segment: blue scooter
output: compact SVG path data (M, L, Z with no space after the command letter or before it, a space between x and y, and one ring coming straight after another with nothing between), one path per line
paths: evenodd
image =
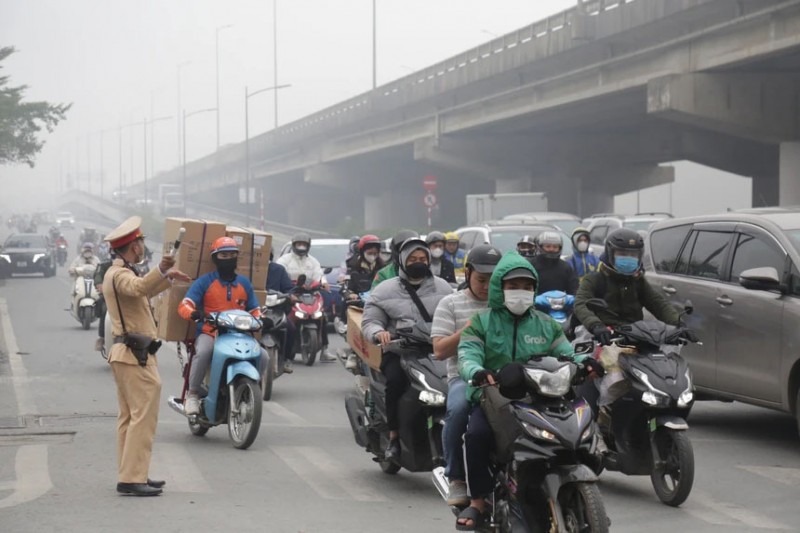
M575 299L573 295L570 295L562 291L552 290L536 296L535 301L535 308L547 314L561 325L563 331L569 336L570 322L571 314Z
M187 416L184 411L184 403L188 389L188 383L191 358L186 364L181 357L184 379L184 387L180 398L173 396L169 397L168 404L172 409L188 418L190 431L197 436L204 436L211 427L227 423L230 437L235 448L246 449L254 442L259 430L262 413L262 395L260 386L261 376L259 370L262 348L252 334L262 329L261 321L243 310L229 310L209 314L204 320L217 331L209 373L204 378L200 414ZM194 345L192 341L186 343L188 352L194 356Z

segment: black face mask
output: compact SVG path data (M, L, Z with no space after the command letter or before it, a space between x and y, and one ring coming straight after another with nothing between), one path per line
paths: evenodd
M237 258L227 259L219 259L215 256L213 259L214 264L215 264L220 275L224 279L230 279L234 277L238 259Z
M407 275L410 280L419 280L431 276L431 272L430 268L427 264L421 263L414 263L405 267L405 271Z

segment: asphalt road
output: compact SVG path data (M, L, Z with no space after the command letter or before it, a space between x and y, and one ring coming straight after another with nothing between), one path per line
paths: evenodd
M162 348L158 361L163 382L162 407L150 477L167 479L164 496L156 498L122 498L115 493L116 473L115 442L116 391L109 367L93 349L96 330L85 332L65 310L69 305L70 279L62 267L55 278L17 277L0 283L0 532L207 531L342 532L365 531L453 531L454 520L425 473L388 476L354 443L342 402L353 381L338 363L318 363L310 368L297 365L295 373L276 380L273 401L266 402L259 436L249 451L238 451L230 445L225 427L212 428L204 438L192 437L184 419L166 407L166 396L178 393L181 385L174 345ZM800 445L794 420L789 416L739 404L699 403L690 420L697 470L694 490L683 507L672 509L657 502L648 478L633 478L607 472L599 484L615 532L707 532L800 531ZM77 231L66 234L72 248ZM342 340L332 335L334 346Z

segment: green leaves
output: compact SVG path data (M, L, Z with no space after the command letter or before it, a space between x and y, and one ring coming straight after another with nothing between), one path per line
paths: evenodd
M48 132L52 132L56 125L65 118L66 113L70 108L72 104L51 104L47 102L24 102L23 98L28 86L23 85L14 87L8 85L10 80L8 76L0 76L0 164L18 164L23 163L33 167L35 162L35 158L44 145L44 140L40 140L39 134L44 127ZM0 47L0 63L16 51L13 47Z

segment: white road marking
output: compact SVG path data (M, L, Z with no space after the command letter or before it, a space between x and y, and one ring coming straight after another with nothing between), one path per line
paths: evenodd
M359 485L350 479L350 472L348 468L331 457L322 449L314 447L290 446L271 446L270 449L277 455L305 482L322 498L334 500L346 500L351 499L367 502L388 502L387 498L367 485Z
M163 444L156 442L153 449L150 471L152 477L166 480L168 491L173 492L198 493L212 493L210 486L184 446L175 444Z
M783 530L795 530L797 529L773 520L765 515L755 512L732 503L719 501L704 493L695 491L691 497L692 501L707 509L693 509L687 506L686 511L703 520L714 524L725 525L738 525L743 524L754 529Z
M739 465L738 468L786 485L795 487L800 486L800 469L796 468L747 465Z
M19 347L14 334L7 303L5 298L0 297L0 323L2 326L3 335L10 365L13 387L18 407L18 413L20 416L37 414L37 410L34 400L30 393L30 389L24 384L28 382L28 375L22 359L19 353Z
M52 487L48 469L48 453L47 446L42 444L28 445L19 447L16 454L15 469L17 478L15 482L3 484L0 489L13 489L13 493L0 501L0 508L7 508L34 500L46 494Z
M298 426L307 427L311 425L308 421L284 407L278 403L273 401L263 403L265 409L275 416L282 418L294 426Z

